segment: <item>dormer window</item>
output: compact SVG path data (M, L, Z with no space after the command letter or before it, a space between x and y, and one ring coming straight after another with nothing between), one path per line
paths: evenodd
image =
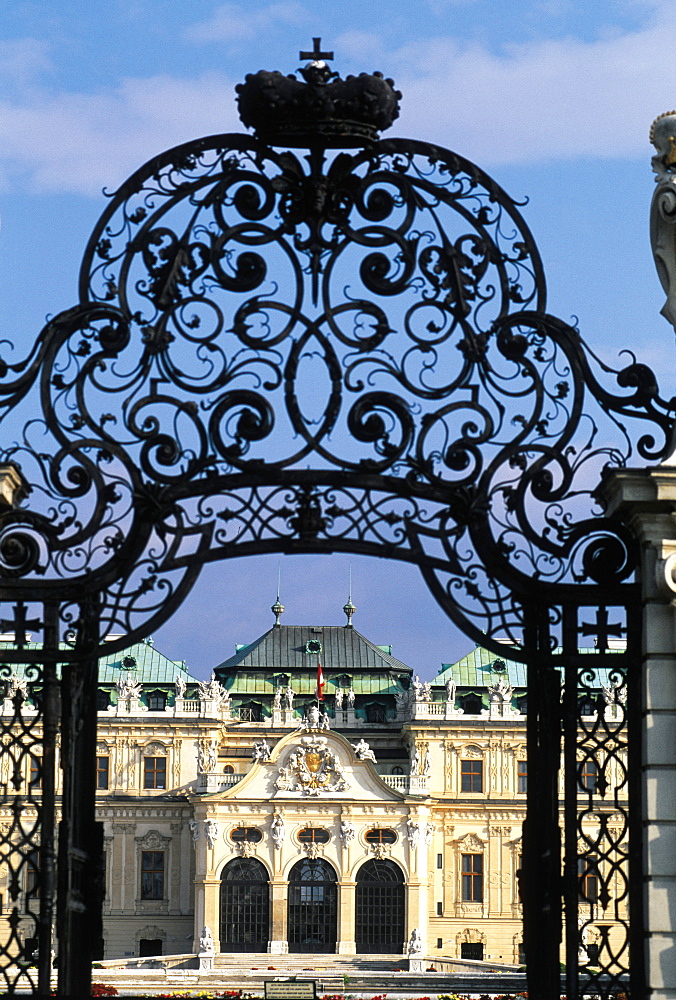
M147 699L148 709L151 711L164 711L166 708L166 694L159 690L148 692Z
M477 715L481 713L483 706L481 698L475 694L468 694L460 699L460 703L464 714Z

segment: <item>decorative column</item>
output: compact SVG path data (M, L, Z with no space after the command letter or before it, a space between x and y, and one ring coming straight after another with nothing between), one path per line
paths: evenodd
M641 676L640 731L642 743L641 781L643 832L641 876L642 883L646 993L654 1000L674 1000L676 996L676 465L666 464L660 467L640 470L620 469L609 472L603 485L609 514L620 515L631 528L642 546L641 579L643 607L643 656Z

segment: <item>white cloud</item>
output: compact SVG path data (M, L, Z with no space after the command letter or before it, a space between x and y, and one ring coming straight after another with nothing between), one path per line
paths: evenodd
M259 38L262 34L278 25L293 25L307 23L308 13L301 4L292 0L281 0L257 10L232 3L221 4L209 19L190 26L184 33L187 40L199 43L240 41Z
M205 74L192 80L161 76L146 78L128 78L113 92L91 95L86 94L35 92L21 102L0 101L0 170L5 186L18 183L35 192L69 191L98 197L103 187L113 189L148 158L171 146L204 135L241 129L234 102L234 83L220 74Z
M491 168L497 165L579 157L607 159L649 157L648 130L652 118L676 104L676 87L668 71L676 44L676 8L651 5L650 22L640 30L589 41L572 38L533 41L493 51L477 43L462 43L448 35L413 42L387 52L382 39L357 29L344 33L333 45L359 69L380 69L393 76L404 94L401 118L392 131L445 144ZM0 185L18 185L32 191L68 191L97 196L103 187L113 188L149 157L170 146L206 134L240 129L234 98L234 81L218 71L188 78L165 75L123 78L115 88L96 93L76 93L42 83L51 66L45 46L31 39L0 45L0 79L13 83L0 91ZM195 36L210 31L262 31L263 19L291 19L303 13L299 4L281 2L246 17L235 5L221 5L211 22L192 27Z
M404 94L401 119L396 128L402 133L433 139L489 164L529 162L560 158L587 157L607 159L649 156L648 131L652 119L676 103L676 87L670 74L660 72L658 67L669 65L669 55L676 47L676 24L673 16L667 14L643 30L586 43L578 39L540 40L508 48L497 54L477 45L462 45L450 38L439 38L400 49L394 56L391 71Z

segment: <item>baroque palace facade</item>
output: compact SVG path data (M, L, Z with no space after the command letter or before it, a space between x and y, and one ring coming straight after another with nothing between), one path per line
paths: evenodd
M346 604L347 625L321 627L281 625L278 601L272 628L217 667L209 682L201 682L147 641L101 660L98 714L98 815L104 826L106 890L102 957L197 953L204 926L210 929L216 952L405 953L409 943L429 959L448 957L521 964L523 957L518 881L527 780L525 667L478 648L424 684L387 647L374 644L352 627L353 604ZM606 918L597 898L595 871L580 871L580 894L587 918ZM580 794L594 794L598 763L580 759ZM616 712L611 689L587 710ZM318 663L324 674L323 703L315 699ZM24 873L24 892L36 881L29 860ZM595 931L587 933L588 959L594 958ZM39 782L39 759L24 780ZM8 873L0 871L0 893L6 894ZM20 688L26 684L17 674L9 684ZM32 712L28 690L23 711Z

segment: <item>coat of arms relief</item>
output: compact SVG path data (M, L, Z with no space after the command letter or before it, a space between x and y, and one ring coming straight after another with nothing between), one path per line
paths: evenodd
M280 767L275 785L279 791L298 791L307 796L317 796L345 791L348 787L339 757L329 750L327 737L307 736L300 739L300 745L293 749L287 758L285 765Z

